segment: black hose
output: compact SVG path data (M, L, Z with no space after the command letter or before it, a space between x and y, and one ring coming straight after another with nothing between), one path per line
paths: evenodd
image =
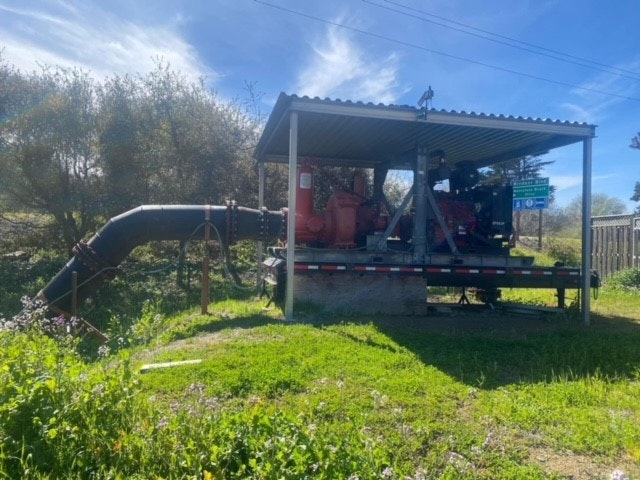
M95 234L87 243L83 241L74 247L74 255L61 271L38 293L38 298L56 312L68 315L71 310L72 294L71 290L73 271L77 272L77 301L78 305L91 295L104 281L114 278L119 265L135 247L156 240L171 240L204 239L206 223L210 223L219 233L220 239L228 245L238 240L251 239L266 241L275 239L284 235L285 214L280 211L255 210L230 204L226 206L188 205L142 206L114 217Z

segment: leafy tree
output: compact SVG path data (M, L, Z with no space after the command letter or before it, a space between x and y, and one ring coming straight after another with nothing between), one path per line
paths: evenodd
M116 77L104 83L98 91L98 106L100 114L97 126L99 146L101 172L102 202L106 215L110 217L140 204L145 203L150 199L150 172L157 166L148 162L144 155L145 145L146 124L143 115L142 100L138 83L131 76Z
M234 102L221 102L214 93L207 90L202 83L191 83L165 65L158 65L156 69L139 81L144 101L143 107L146 125L144 137L147 145L142 152L154 152L152 157L147 153L143 164L156 166L152 173L151 196L174 202L202 203L206 202L221 203L228 199L233 199L248 205L257 205L257 170L251 156L256 145L259 128Z
M636 182L634 189L634 193L633 195L630 199L633 201L640 202L640 182ZM640 214L640 206L636 207L636 208L634 213L639 214Z
M91 79L84 73L78 70L42 68L41 72L24 74L4 64L0 64L1 91L8 87L12 98L2 115L5 119L0 127L0 139L2 160L0 164L2 176L11 180L6 192L24 207L49 212L54 217L68 251L93 227L99 207L96 196L96 186L98 179L95 128L96 115L95 102L95 87Z
M600 216L624 214L626 211L626 206L620 199L601 193L594 193L592 196L592 202L591 206L592 216ZM566 213L569 218L576 218L580 221L582 213L582 196L577 196L566 206Z
M492 165L482 172L481 183L487 183L492 184L497 183L510 184L515 180L520 180L534 178L539 178L543 169L554 162L549 160L545 161L536 156L526 156Z
M562 233L566 236L570 236L579 238L582 225L582 196L578 195L564 209L564 218L565 222L562 229ZM626 213L626 206L620 199L601 193L596 193L592 195L592 216L620 215Z
M86 237L106 218L143 203L222 203L229 198L249 206L257 206L257 169L252 156L260 132L258 114L244 110L235 102L222 102L200 82L192 82L160 62L155 70L144 76L116 76L102 83L95 82L81 71L46 67L37 72L25 74L4 63L0 57L0 200L4 195L17 206L51 214L63 238L64 246L69 250L82 238ZM276 167L266 171L270 183L285 186L267 191L266 204L273 208L282 204L286 190L286 173Z

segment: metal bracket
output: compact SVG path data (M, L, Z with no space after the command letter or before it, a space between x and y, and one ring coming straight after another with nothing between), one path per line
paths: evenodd
M458 254L459 252L454 242L450 231L445 222L441 212L437 204L433 195L432 189L427 185L425 192L428 201L445 236L445 238L450 249L453 254Z
M405 196L401 204L395 213L391 221L387 227L379 243L378 242L377 250L380 251L384 250L386 243L387 239L399 221L399 220L410 201L413 196L413 187L411 187Z

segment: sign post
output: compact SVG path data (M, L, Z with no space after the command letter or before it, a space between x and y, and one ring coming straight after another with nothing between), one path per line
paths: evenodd
M640 231L640 217L636 217L632 219L632 256L631 267L636 268L637 261L638 263L638 267L640 267L640 263L638 260L639 255L639 251L638 244L640 243L638 240L638 235Z

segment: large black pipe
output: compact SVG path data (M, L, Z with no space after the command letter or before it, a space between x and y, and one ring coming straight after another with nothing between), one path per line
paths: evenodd
M285 213L279 211L255 210L230 204L226 206L192 205L142 206L114 217L105 225L87 242L80 242L74 249L74 255L61 271L38 293L38 298L46 303L52 310L66 315L70 315L72 304L72 282L73 272L77 272L77 303L79 304L89 296L105 281L114 277L118 266L135 247L154 240L200 240L204 238L207 223L219 233L220 239L226 246L238 240L251 239L266 241L274 239L284 235ZM216 232L211 232L211 239L218 240Z

